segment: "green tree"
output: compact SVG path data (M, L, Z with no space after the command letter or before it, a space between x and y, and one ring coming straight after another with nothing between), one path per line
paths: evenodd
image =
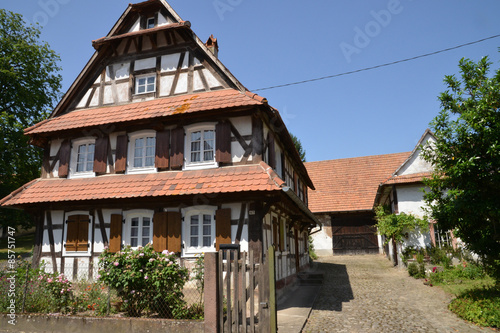
M407 232L411 232L417 229L423 231L428 230L429 227L427 218L418 218L410 214L403 213L399 214L391 214L388 207L380 206L375 207L376 219L377 223L376 226L379 234L386 236L385 245L392 239L396 242L399 243L403 241Z
M0 109L1 113L0 122L0 134L2 138L0 150L0 198L4 197L25 183L39 176L41 164L42 152L37 148L28 144L28 139L23 133L23 129L32 125L46 118L54 102L59 96L62 78L57 72L61 70L58 65L59 57L55 52L51 50L48 44L40 41L40 29L24 22L21 15L0 9ZM25 227L29 224L29 220L24 213L2 208L0 212L0 220L3 227L17 225Z
M306 156L305 158L306 153L302 146L302 145L299 139L294 135L290 133L290 135L298 152L302 162L306 162Z
M490 75L491 64L486 56L477 63L466 58L459 61L460 77L453 75L444 77L448 89L439 96L443 108L430 125L437 140L436 144L424 147L424 158L434 166L434 173L426 183L429 189L424 197L432 216L443 229L453 229L455 234L466 244L468 249L481 256L487 272L500 282L500 128L500 69Z

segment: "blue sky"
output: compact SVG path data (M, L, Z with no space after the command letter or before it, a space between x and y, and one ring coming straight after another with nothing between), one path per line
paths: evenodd
M343 73L418 56L500 34L500 0L467 1L463 0L353 0L349 1L319 0L312 1L218 0L201 1L171 0L170 4L183 19L191 21L193 31L204 41L212 34L219 40L219 57L228 69L250 90ZM299 137L306 152L307 161L312 161L402 152L412 150L432 119L440 110L438 95L445 90L443 79L445 75L458 73L458 60L463 57L478 60L485 55L489 56L494 68L500 68L500 37L432 56L376 69L314 82L267 90L256 91L280 111L290 132ZM94 52L90 42L106 35L132 0L24 0L20 1L0 0L0 7L22 14L28 22L37 21L43 25L42 37L62 58L63 91L67 90Z

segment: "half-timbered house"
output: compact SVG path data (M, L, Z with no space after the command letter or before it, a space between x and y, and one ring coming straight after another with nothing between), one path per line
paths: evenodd
M218 42L212 35L205 44L192 32L190 22L182 20L165 0L151 0L129 6L106 36L91 42L96 51L48 119L24 130L32 144L45 149L41 177L32 181L1 200L1 206L24 209L33 215L37 226L33 263L44 261L48 269L75 276L94 275L99 254L107 247L112 251L118 251L125 246L138 247L151 243L156 251L167 250L177 252L185 262L203 252L216 251L223 244L238 244L242 251L252 250L257 258L264 255L263 250L274 243L277 250L277 281L289 277L308 264L308 233L318 222L308 208L308 191L313 185L278 111L269 105L266 99L248 91L218 59Z

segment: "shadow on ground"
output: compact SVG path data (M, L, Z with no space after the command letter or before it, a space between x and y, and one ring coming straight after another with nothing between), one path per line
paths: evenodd
M348 273L345 265L329 263L318 263L318 271L324 272L323 286L320 290L313 307L314 310L319 310L342 311L342 304L350 301L354 299L354 297L351 286Z

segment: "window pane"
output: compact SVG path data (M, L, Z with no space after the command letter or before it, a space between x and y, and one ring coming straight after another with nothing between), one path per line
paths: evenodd
M208 225L204 225L203 228L203 235L206 236L211 236L211 227L210 225L206 226Z
M135 140L135 145L136 149L138 148L142 148L144 144L144 138L139 138Z
M149 238L150 230L150 228L148 227L143 227L142 232L142 236L145 237L145 236Z
M190 240L190 246L193 247L198 247L198 238L196 237L191 237Z
M144 86L146 83L146 78L139 78L138 81L138 85L140 86Z
M138 227L133 228L135 227L131 228L131 236L133 237L137 237L138 235Z
M212 130L205 130L204 133L204 139L207 140L213 140L214 138L214 131Z
M206 247L210 247L211 245L211 237L203 237L203 246Z
M204 153L204 161L209 161L214 159L214 155L213 151L207 151L205 152Z
M199 131L195 132L192 132L191 135L191 141L194 142L192 141L197 141L201 140L201 132Z
M89 155L90 157L90 154L93 156L95 149L95 144L91 143L92 144L88 144L88 150L87 148Z
M143 226L145 226L149 227L150 225L150 218L148 217L144 217L143 220Z
M132 226L138 226L139 224L139 219L137 218L132 218L131 223Z
M138 242L137 238L132 238L131 241L131 247L136 247L138 246Z
M142 158L134 158L134 168L142 167Z
M191 216L191 224L195 224L197 225L199 221L199 217L198 215L195 215Z
M142 238L142 246L146 246L149 242L149 238Z

